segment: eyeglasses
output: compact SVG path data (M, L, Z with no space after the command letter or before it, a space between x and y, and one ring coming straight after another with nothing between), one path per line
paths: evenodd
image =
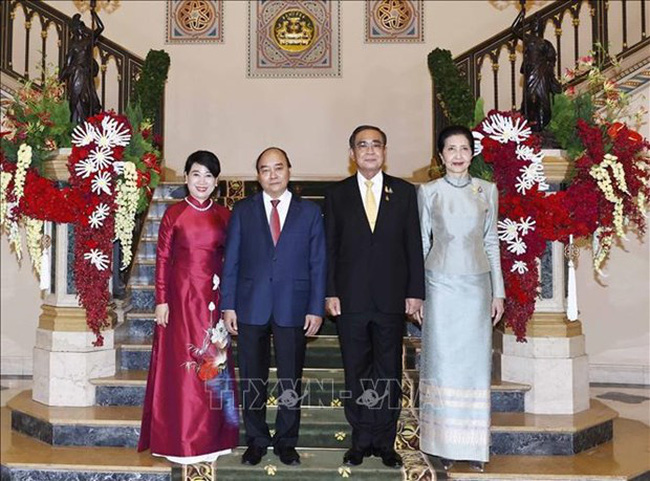
M369 141L361 141L357 143L356 142L355 147L360 150L376 149L380 149L384 147L384 143L377 141L367 142Z

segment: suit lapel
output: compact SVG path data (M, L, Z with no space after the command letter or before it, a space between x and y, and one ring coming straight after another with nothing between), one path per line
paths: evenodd
M347 194L352 212L357 216L359 225L364 225L367 232L372 234L361 195L356 174L354 176L347 178L349 179L347 187Z
M377 233L380 228L386 223L386 218L388 217L394 203L391 203L392 187L392 177L391 177L384 173L383 176L383 184L380 193L380 198L376 200L379 202L379 209L374 233Z
M299 215L301 208L300 199L294 194L292 194L286 218L280 234L276 248L278 248L282 242L283 238L286 237L285 233L294 228L294 226L298 221ZM270 226L269 228L269 235L270 233Z
M262 236L263 236L267 244L272 248L274 247L269 224L266 214L262 193L260 192L255 202L257 204L254 210L259 218L259 222L261 225Z

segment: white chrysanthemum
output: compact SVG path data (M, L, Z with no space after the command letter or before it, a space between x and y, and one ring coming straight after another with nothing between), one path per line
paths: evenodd
M483 149L482 142L483 137L484 139L484 135L480 132L476 131L472 131L472 133L474 140L474 150L473 157L477 156L481 154Z
M521 160L525 160L536 163L541 163L543 159L543 154L541 151L535 152L535 149L526 145L520 144L516 146L516 154L517 158Z
M84 259L89 261L93 265L100 271L105 270L109 265L109 260L108 256L98 249L93 249L89 252L84 254Z
M528 267L524 261L515 261L512 267L511 268L511 272L516 272L519 274L523 274L528 271Z
M219 276L215 274L213 277L213 286L212 290L214 291L218 289L220 284L220 280Z
M521 176L516 178L515 183L516 191L521 194L525 196L526 191L531 189L534 183L532 178L525 176Z
M101 127L102 127L101 131L96 132L95 139L100 147L104 147L127 146L131 137L125 125L118 122L116 119L107 116L102 120Z
M515 240L509 241L507 246L507 250L517 255L521 255L525 253L527 249L527 245L520 238L516 238Z
M111 195L111 175L107 172L100 172L95 175L91 182L91 189L93 193L99 195L103 192L107 194L107 195Z
M112 149L109 147L98 147L89 153L88 159L94 162L98 170L107 168L114 159Z
M89 224L94 228L98 228L102 226L104 221L108 215L110 210L108 205L104 203L100 203L94 210L89 218Z
M500 240L506 241L510 241L518 237L518 223L508 218L507 218L502 221L498 221L497 225L498 231L498 236Z
M125 166L125 162L123 161L116 161L112 163L113 169L116 174L117 175L121 175L124 171Z
M82 147L88 145L94 141L96 133L94 128L89 122L84 122L83 124L79 124L73 131L71 137L72 144L76 146Z
M536 221L529 216L525 219L521 218L519 225L518 223L518 228L522 235L523 236L528 234L528 232L535 230L535 227Z
M75 166L76 175L82 178L87 178L98 170L96 164L92 160L88 159L83 159L78 162Z
M512 118L503 116L501 114L495 113L488 117L483 123L483 130L493 139L502 143L506 143L512 141L518 143L528 138L531 134L531 130L527 125L526 119L517 118L514 124Z

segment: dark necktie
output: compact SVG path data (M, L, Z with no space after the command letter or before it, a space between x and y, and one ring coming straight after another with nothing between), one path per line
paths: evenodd
M280 220L279 213L277 207L280 201L279 199L271 200L272 208L270 216L270 228L273 241L274 245L277 245L278 239L279 239L281 230L280 225Z

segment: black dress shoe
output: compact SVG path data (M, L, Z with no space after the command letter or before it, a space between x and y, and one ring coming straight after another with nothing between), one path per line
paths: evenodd
M267 452L267 448L253 445L250 445L247 449L243 455L241 461L242 464L249 465L253 466L259 464L262 458Z
M388 467L395 468L399 468L403 466L403 462L401 457L394 449L390 448L381 450L375 449L373 454L380 456L384 465Z
M286 446L280 447L276 446L273 450L276 455L278 455L281 462L286 465L295 466L300 464L300 457L298 453L294 447Z
M343 464L350 466L357 466L362 464L364 457L369 456L370 450L363 450L356 448L350 448L345 452L343 459Z

